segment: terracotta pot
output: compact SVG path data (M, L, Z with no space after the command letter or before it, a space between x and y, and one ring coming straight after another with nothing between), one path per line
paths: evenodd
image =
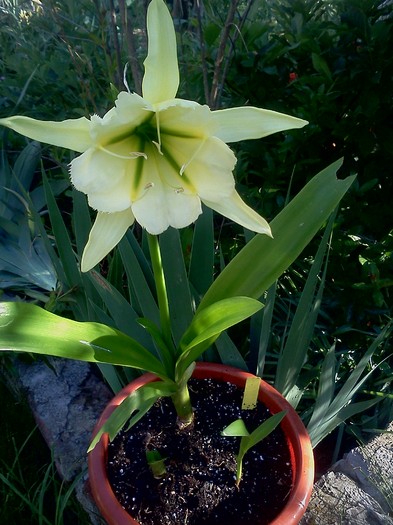
M277 517L269 525L296 525L304 513L310 499L314 477L314 464L313 453L309 437L303 424L296 412L277 390L265 382L261 381L259 399L273 414L286 409L287 413L280 425L287 439L291 458L293 474L293 485L291 493L285 506ZM140 525L121 506L112 490L106 474L108 435L104 434L95 448L88 456L90 484L94 498L103 516L109 525ZM219 364L203 363L198 363L192 377L199 379L211 378L220 381L227 381L241 388L245 385L246 379L252 375L238 369ZM138 388L145 384L156 380L156 376L148 373L135 380L118 393L106 407L95 429L94 434L124 398Z

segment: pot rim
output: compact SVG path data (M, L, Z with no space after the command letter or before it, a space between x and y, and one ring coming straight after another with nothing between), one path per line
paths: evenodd
M291 493L284 508L269 525L294 525L298 524L305 511L311 496L314 479L314 458L310 439L302 421L294 409L276 389L261 379L258 399L267 406L273 414L283 410L288 412L280 424L286 436L291 458L292 467L294 475ZM89 480L93 496L103 516L109 524L118 525L141 525L127 513L119 503L111 487L106 473L108 434L104 434L97 445L88 455ZM247 378L254 375L233 367L216 363L197 362L192 378L202 379L209 377L218 381L228 381L241 388L245 385ZM108 404L104 410L93 432L93 437L116 407L132 392L147 383L158 380L157 375L146 373L122 389Z

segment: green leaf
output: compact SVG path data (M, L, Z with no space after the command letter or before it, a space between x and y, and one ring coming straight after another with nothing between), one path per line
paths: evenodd
M322 298L323 293L328 260L328 255L325 257L328 248L336 214L332 213L320 243L314 260L310 270L290 327L286 341L278 363L274 386L280 392L285 396L289 393L296 383L297 379L306 359L310 344L315 328ZM321 270L324 260L325 260L324 270L322 276L320 276Z
M203 212L198 219L195 224L190 263L189 279L197 292L201 295L205 293L213 281L214 259L214 240L213 213L210 208L204 207Z
M77 287L81 285L81 276L72 247L72 244L65 224L54 197L53 193L45 173L42 173L46 198L52 227L57 243L57 247L70 288L71 287Z
M81 259L82 254L87 242L92 225L86 197L82 192L73 189L72 193L73 201L73 225L78 253Z
M103 434L108 433L111 442L129 420L127 431L140 420L150 409L158 398L171 395L175 390L174 384L160 381L144 385L133 392L122 401L115 409L94 437L89 447L88 452L94 449Z
M243 420L240 419L233 422L222 431L222 435L227 436L241 437L239 451L236 457L237 461L237 486L240 483L242 475L242 467L244 455L253 447L269 435L280 423L286 414L286 411L282 411L271 416L261 424L250 434L247 429Z
M100 274L94 270L88 272L87 277L98 293L101 297L104 304L113 320L114 326L131 337L136 339L142 344L150 350L154 351L153 345L146 332L137 321L138 316L124 296L115 288Z
M160 479L165 476L166 472L165 460L168 458L163 458L158 450L146 450L146 459L153 475L156 479Z
M285 416L287 411L282 411L275 414L270 417L255 429L248 437L244 439L244 446L241 442L240 448L239 455L242 454L242 456L251 448L261 441L271 433L280 423Z
M307 427L307 428L312 444L313 449L328 435L338 426L349 418L367 410L380 401L377 397L365 401L352 403L345 407L344 407L338 412L333 415L330 410L328 416L319 421L319 425L312 425L312 427Z
M250 355L249 359L250 365L250 370L259 377L263 377L263 373L270 339L272 323L276 294L277 282L275 282L267 291L265 299L265 307L251 318L250 335Z
M250 434L247 429L243 420L241 419L237 419L239 420L234 421L227 426L221 433L224 436L231 436L236 437L249 436Z
M319 73L325 76L330 80L332 80L332 77L330 69L327 62L326 61L322 56L317 54L318 53L312 53L311 56L314 69Z
M187 274L185 267L183 253L178 230L169 227L160 237L160 247L166 283L171 320L172 335L177 345L182 335L189 325L192 319L193 315L192 301Z
M139 318L138 321L148 332L154 340L158 348L160 355L165 367L168 376L172 375L174 368L173 357L170 349L168 348L161 331L154 322L147 318Z
M131 232L127 233L120 242L118 246L122 259L126 273L128 282L132 296L136 298L135 302L139 307L138 311L142 313L144 317L148 318L158 325L160 320L158 308L150 287L149 278L152 278L150 269L144 257ZM146 276L146 272L149 272L149 277Z
M13 169L13 176L10 182L10 189L17 191L19 182L25 190L29 190L39 160L41 155L41 147L38 142L32 141L22 151L15 162Z
M223 364L235 367L248 372L249 370L244 358L234 343L226 332L224 332L214 341L214 345L219 355L220 359Z
M84 323L73 321L56 315L31 304L10 302L8 303L0 303L0 350L5 351L28 352L92 362L99 362L127 366L152 372L158 375L162 378L167 379L164 368L160 361L156 358L138 342L119 331L106 325L88 322Z
M374 365L366 374L362 376L372 356L381 343L388 339L392 330L392 325L390 322L374 340L357 364L344 384L333 399L333 395L335 388L335 364L334 347L330 349L325 358L319 383L318 393L312 416L307 427L313 446L314 447L341 423L351 416L369 408L380 400L378 398L356 403L352 403L354 396L374 371L378 365Z
M216 339L223 331L245 319L259 310L263 306L260 302L247 297L233 297L235 298L225 299L209 306L195 315L190 325L185 332L180 342L180 347L181 355L178 360L177 365L177 377L182 376L185 369L203 353Z
M218 336L221 332L245 319L261 309L263 305L257 300L246 297L234 297L222 300L211 305L195 315L190 325L183 335L180 344L181 351L185 352L194 346L214 336Z
M244 455L254 446L268 436L279 424L284 417L287 411L282 411L272 416L256 428L249 436L245 436L241 438L239 452L237 456L237 480L236 482L238 486L242 477L242 467Z
M320 427L322 421L324 421L330 405L333 398L335 386L336 363L335 352L335 344L328 351L323 362L319 379L319 386L316 400L314 405L312 417L311 417L308 428L311 430L313 426Z
M256 235L227 266L206 293L198 309L199 312L213 303L228 297L245 296L259 298L296 259L325 222L349 188L355 177L349 177L344 180L338 180L335 175L343 162L337 161L314 177L293 200L289 203L271 223L273 239L265 235Z

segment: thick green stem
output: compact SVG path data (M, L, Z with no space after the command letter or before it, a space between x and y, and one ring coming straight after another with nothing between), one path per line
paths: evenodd
M171 396L174 405L178 416L178 422L180 427L183 428L189 426L193 421L194 416L192 407L188 388L187 383L181 383L177 392Z
M158 304L159 307L162 336L166 345L169 350L173 350L172 357L174 357L174 346L172 338L170 317L169 306L164 273L162 265L160 249L157 236L148 234L148 240L151 259L156 287ZM179 380L177 392L171 396L176 411L178 416L179 425L184 428L192 423L193 419L193 414L187 382L183 380Z
M166 288L165 278L162 265L160 249L158 239L158 237L154 235L148 234L148 242L156 288L162 334L165 342L168 348L172 348L173 347L168 299Z

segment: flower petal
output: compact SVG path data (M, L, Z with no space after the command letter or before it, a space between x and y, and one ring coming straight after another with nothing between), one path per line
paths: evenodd
M145 72L142 84L142 89L143 97L152 104L158 103L175 97L179 86L179 73L177 57L177 50L176 37L172 19L168 10L163 0L152 0L149 5L147 12L148 54L144 62Z
M217 126L217 130L214 135L227 143L251 139L261 138L280 131L296 128L301 128L307 124L307 121L281 113L269 110L246 106L242 107L213 111L213 118L216 122Z
M168 209L169 225L177 229L183 228L195 222L198 217L202 212L202 207L200 198L197 195L178 192L170 190L171 191L166 192L166 200Z
M228 198L215 201L215 202L202 199L204 204L224 216L232 220L246 228L252 231L272 236L270 227L266 220L263 218L247 205L244 202L236 191L233 191L232 195Z
M155 108L158 113L159 110L159 121L161 134L165 134L182 137L199 137L203 138L212 135L215 130L215 124L212 119L212 113L209 107L205 105L201 105L195 102L178 99L174 99L173 104L169 101L156 105Z
M148 156L148 161L144 163L139 187L138 198L132 203L132 210L136 219L149 233L157 235L163 232L170 226L177 228L182 228L194 222L201 212L201 202L193 187L188 184L162 154L152 145L147 152Z
M134 217L130 208L121 212L115 213L104 213L98 212L95 222L90 232L89 238L83 253L81 264L81 272L87 272L97 264L115 247L122 238L128 229L134 222Z
M134 93L120 92L115 102L115 106L106 113L102 118L96 115L91 116L91 135L96 144L105 144L114 143L120 140L124 137L131 136L136 127L146 120L150 118L152 114L148 110L152 111L152 107L141 97Z
M49 144L66 148L79 152L84 152L89 148L92 142L90 135L90 121L84 117L73 119L65 120L61 122L36 120L25 116L14 116L12 117L0 119L0 124L32 139Z
M70 172L71 180L76 189L88 195L90 205L94 208L100 211L111 212L121 211L130 206L130 181L126 177L126 169L129 162L135 162L135 160L126 160L112 156L105 152L91 147L90 149L72 161ZM98 197L101 201L97 203L97 195L104 197L105 203Z
M204 141L197 139L181 139L177 137L165 137L165 146L176 163L180 167L185 166L184 173L182 177L184 186L187 180L189 182L203 201L205 199L213 201L221 199L232 194L235 184L232 172L236 163L236 157L228 146L220 140L214 137L211 137Z
M165 231L170 226L179 229L187 226L194 222L202 212L201 201L197 195L178 192L167 186L158 184L146 191L144 196L133 204L132 210L138 223L142 225L150 234L158 235Z

